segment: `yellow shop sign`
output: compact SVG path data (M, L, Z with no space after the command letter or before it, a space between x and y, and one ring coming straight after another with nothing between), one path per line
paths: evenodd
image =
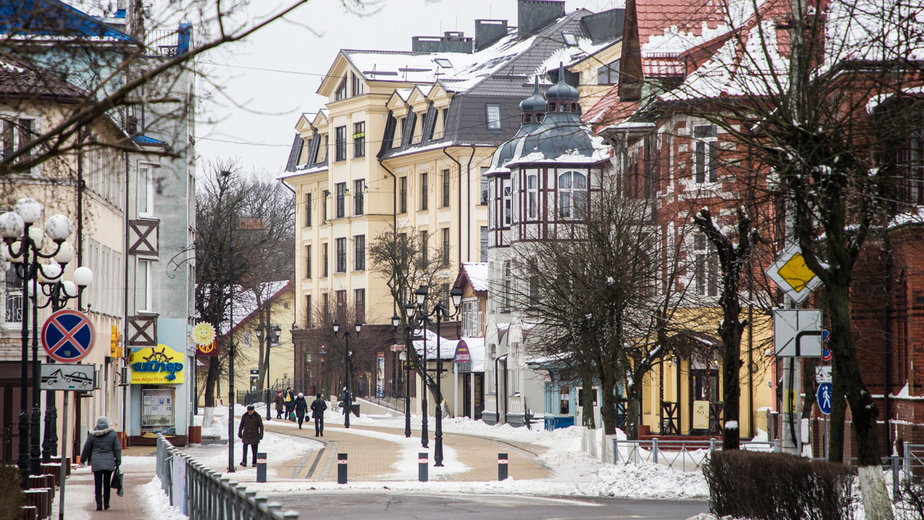
M137 349L132 349L132 360L131 365L132 373L131 384L178 384L183 383L184 355L163 344L159 344L157 347Z

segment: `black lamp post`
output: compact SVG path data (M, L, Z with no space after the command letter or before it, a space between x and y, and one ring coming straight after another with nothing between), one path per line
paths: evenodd
M335 320L332 325L332 327L335 337L340 338L345 338L344 362L345 378L345 386L346 398L342 399L344 408L344 427L349 429L350 425L349 415L352 402L352 395L350 385L350 361L351 353L349 349L349 341L351 337L358 337L360 333L362 325L358 321L354 323L355 334L351 334L349 330L345 330L340 334L340 326L339 322Z
M228 279L229 303L228 351L229 383L228 424L228 473L236 472L233 457L234 445L234 406L235 402L234 387L234 362L235 348L233 335L234 331L234 281L233 258L233 229L234 225L232 217L233 213L232 208L228 207ZM225 179L225 184L222 191L226 191L231 171L223 169L220 173Z
M278 345L280 339L281 327L278 325L268 326L269 335L267 337L266 347L267 351L265 360L266 360L263 389L265 395L266 409L265 407L266 420L271 420L270 406L271 400L271 388L269 383L270 375L270 363L271 355L269 351L272 345ZM264 333L262 329L258 329L256 333L259 342L263 342Z
M432 311L428 312L426 306L426 301L428 290L426 286L421 286L414 292L417 305L411 304L406 305L409 322L419 324L423 332L423 359L424 385L422 399L422 407L423 411L421 441L424 448L428 448L428 416L427 387L428 377L426 335L428 325L432 325L431 316L436 317L437 350L436 383L436 425L434 439L436 443L434 451L434 466L443 467L442 427L441 362L441 322L445 319L450 319L458 315L462 294L461 288L453 288L450 293L455 311L451 313L442 302L438 302ZM397 321L393 319L393 325Z
M72 232L72 224L65 215L54 215L47 220L44 231L40 228L31 226L42 216L42 205L30 197L18 200L13 211L0 215L0 234L5 242L4 255L13 260L17 274L22 280L21 325L21 382L19 428L20 433L18 465L23 479L23 487L29 488L28 474L40 474L41 455L40 364L38 357L37 313L39 292L37 282L41 281L43 293L46 289L45 284L55 284L46 294L51 299L40 307L45 307L50 304L63 306L67 300L78 295L78 291L70 281L66 285L57 283L67 265L74 257L74 248L64 241ZM33 293L32 319L33 323L32 346L32 394L33 398L31 414L27 413L28 403L28 357L30 284ZM42 252L46 236L54 242L54 251L47 253ZM44 265L39 263L40 258L54 258L59 263ZM56 411L52 417L56 423ZM53 407L53 398L48 405ZM56 428L53 421L51 431ZM52 433L56 445L56 434Z

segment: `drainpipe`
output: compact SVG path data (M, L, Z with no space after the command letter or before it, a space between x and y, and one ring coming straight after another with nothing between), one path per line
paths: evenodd
M890 423L892 419L891 415L892 401L890 397L890 391L892 383L891 364L891 355L892 335L891 331L892 309L891 297L893 288L892 283L892 272L893 268L892 255L892 249L890 241L887 236L886 241L886 263L885 267L886 279L886 305L884 315L885 345L884 351L885 373L884 398L885 420L890 448L894 446L894 439L893 430Z
M127 341L129 337L128 315L129 311L129 246L130 191L129 185L130 177L130 155L126 150L123 154L125 180L124 184L123 221L123 304L122 338L124 342L123 356L129 352ZM128 393L128 387L120 380L122 387L122 401L121 422L123 435L127 441L129 430L126 420ZM193 375L197 367L194 366ZM198 388L194 388L195 393Z
M397 234L397 177L392 171L385 166L382 158L378 159L379 164L388 174L392 176L393 182L393 240L396 240ZM393 315L397 313L397 302L393 302Z

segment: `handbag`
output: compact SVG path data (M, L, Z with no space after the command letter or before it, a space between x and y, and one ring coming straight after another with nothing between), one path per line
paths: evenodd
M117 490L117 496L124 496L123 478L123 474L117 467L113 473L111 481L110 487Z

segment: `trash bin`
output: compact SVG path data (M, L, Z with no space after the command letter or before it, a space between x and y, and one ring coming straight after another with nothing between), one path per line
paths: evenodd
M360 405L358 404L352 404L351 407L351 411L357 418L360 417Z
M551 431L555 429L566 428L574 425L574 416L558 416L546 415L544 418L544 430Z

